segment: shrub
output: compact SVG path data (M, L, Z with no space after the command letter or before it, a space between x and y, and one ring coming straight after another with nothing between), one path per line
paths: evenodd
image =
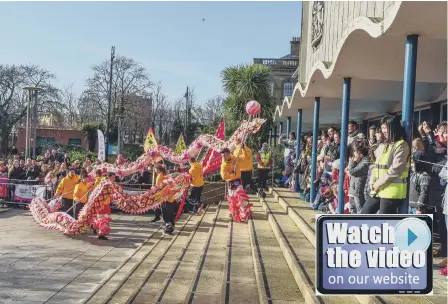
M94 151L95 149L96 144L97 140L97 129L104 130L104 125L101 123L88 122L90 123L85 123L81 126L81 130L80 130L82 133L86 138L88 142L89 147L89 151Z

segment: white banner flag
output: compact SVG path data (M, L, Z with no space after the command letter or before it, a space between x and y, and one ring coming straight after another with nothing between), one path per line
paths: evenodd
M105 145L104 136L101 130L98 129L97 131L98 133L98 158L100 161L104 161L105 159Z
M44 198L45 196L45 192L46 188L45 186L35 185L28 185L19 184L15 185L15 200L27 201L31 201L34 197L40 197Z

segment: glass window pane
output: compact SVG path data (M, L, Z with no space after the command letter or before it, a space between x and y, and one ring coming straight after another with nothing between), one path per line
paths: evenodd
M442 121L447 121L447 104L444 104L442 107Z
M77 138L70 138L68 144L69 145L79 145L80 147L81 143L81 139Z
M379 120L370 121L369 124L369 128L373 125L376 127L380 127L380 125L381 119L377 119Z
M419 112L418 110L414 112L414 116L413 118L414 124L416 124L418 126L420 122L419 121L419 114L420 110Z
M424 109L426 110L421 110L421 120L420 118L421 122L427 121L425 122L431 123L432 121L432 114L431 109Z
M284 83L284 90L283 95L286 96L292 96L293 91L293 87L294 85L292 81L288 81Z

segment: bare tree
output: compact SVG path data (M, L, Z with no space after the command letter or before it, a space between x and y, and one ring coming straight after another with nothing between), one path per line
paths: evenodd
M76 95L73 90L73 83L61 90L61 101L63 104L63 108L59 110L62 112L64 119L64 126L71 128L79 127L79 107L80 99Z
M202 106L194 107L194 113L197 120L201 125L218 126L224 116L224 98L219 95L215 97L208 100Z
M42 88L42 92L38 94L37 109L39 113L48 113L53 107L62 107L59 98L59 91L50 82L56 77L47 70L34 65L0 65L0 153L6 153L8 148L8 138L13 126L21 123L26 116L28 97L23 88L27 86L34 86Z
M145 68L135 61L134 59L123 56L117 56L114 62L112 85L111 112L111 125L116 124L116 116L123 106L125 116L133 117L135 113L127 110L127 103L137 96L144 98L150 98L150 91L152 84L149 79L149 75ZM88 88L84 93L82 97L84 100L80 103L89 104L95 102L94 110L103 122L107 120L108 106L109 76L110 68L110 61L106 60L99 64L92 67L93 72L93 76L86 80L86 84ZM81 106L82 110L87 112L92 111L86 106ZM82 113L81 116L85 117L90 117L92 113Z

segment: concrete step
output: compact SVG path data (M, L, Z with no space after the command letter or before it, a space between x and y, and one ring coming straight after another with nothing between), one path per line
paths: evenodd
M320 297L315 295L315 269L316 253L315 249L298 227L294 223L291 219L284 211L277 201L271 194L267 194L266 199L259 198L258 204L263 208L265 213L285 259L306 303L331 303L358 304L357 300L353 297L348 296Z
M217 206L210 206L199 226L197 230L191 234L189 239L183 248L181 254L178 258L176 263L163 283L159 292L154 299L156 303L184 303L189 298L190 288L196 276L197 270L200 266L201 262L201 255L209 242L215 226L219 214L222 214L221 209L221 203ZM139 302L137 297L135 303L148 303L143 301L148 299L146 296Z
M275 199L284 211L296 225L311 244L316 248L315 223L315 216L317 212L309 207L308 203L298 199L296 193L291 192L283 188L270 188L269 192ZM445 294L430 296L356 296L357 301L362 304L377 303L405 304L410 302L414 304L426 303L445 304L447 301L446 288L445 290Z
M147 272L139 283L137 288L134 287L133 292L128 298L124 299L120 298L118 303L132 303L136 304L143 303L160 303L157 295L162 293L169 283L170 276L178 266L178 262L182 260L198 229L204 224L203 220L206 219L210 220L218 206L209 206L202 216L194 216L190 218L190 222L178 233L171 237L171 242L166 248L160 249L155 251L152 261L148 261L148 267L142 266Z
M109 277L109 278L101 283L83 303L106 303L128 279L131 273L133 273L141 264L144 260L162 240L163 236L163 229L161 225L154 224L154 227L152 232L144 243L136 249L134 253L121 263ZM188 221L188 217L181 217L178 223L180 225L184 225ZM148 225L152 225L149 222Z
M273 231L270 226L268 219L259 203L256 203L257 198L252 196L251 201L254 205L252 208L253 214L249 222L250 234L254 264L256 271L257 284L259 289L260 303L304 303L305 301L296 283L288 265L279 246Z
M258 303L259 295L252 254L252 250L247 223L237 223L230 219L229 234L227 245L225 264L223 279L223 286L221 292L221 303Z
M227 260L227 250L230 234L231 219L228 212L228 206L227 202L221 202L220 209L214 222L208 234L206 243L201 254L199 256L199 262L192 280L190 280L190 285L188 293L185 299L185 303L206 304L221 303L222 291L224 284L224 279Z
M168 272L167 268L160 267L166 255L169 251L173 252L176 245L190 235L190 231L195 231L202 218L183 215L176 225L176 232L173 236L163 235L163 225L159 226L153 235L131 256L129 260L125 261L122 266L117 269L116 273L107 280L93 295L86 303L128 303L137 296L142 287L151 278L157 280L162 284ZM163 268L165 271L164 275L154 272Z

